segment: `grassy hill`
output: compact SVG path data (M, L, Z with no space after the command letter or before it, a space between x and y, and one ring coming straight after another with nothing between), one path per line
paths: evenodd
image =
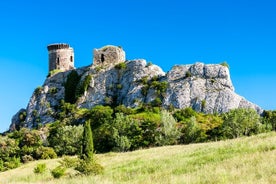
M6 184L29 183L58 184L83 183L81 184L99 183L103 184L114 183L141 183L145 184L150 183L174 183L263 183L276 183L276 131L271 133L261 134L256 136L240 138L239 139L208 143L154 148L124 153L110 153L97 155L98 161L104 166L105 170L103 174L98 176L74 176L72 170L68 170L66 176L60 179L53 179L50 174L50 170L57 166L60 159L36 161L24 165L16 169L0 173L0 184ZM46 173L40 175L33 173L33 168L39 163L46 163L48 169Z

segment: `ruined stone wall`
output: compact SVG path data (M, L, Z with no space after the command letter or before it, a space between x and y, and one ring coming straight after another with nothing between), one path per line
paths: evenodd
M110 65L114 65L123 62L125 62L125 53L123 49L117 46L105 46L105 47L98 49L94 49L93 54L93 65L99 66Z
M57 69L62 71L66 71L72 69L74 69L74 53L73 48L72 48L67 44L51 44L53 45L48 45L49 63L49 71L51 71Z

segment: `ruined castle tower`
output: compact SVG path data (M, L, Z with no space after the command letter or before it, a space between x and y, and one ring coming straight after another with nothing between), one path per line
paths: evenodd
M93 65L99 66L110 65L114 65L123 62L125 62L126 58L125 59L125 54L124 50L121 47L109 45L104 47L103 47L99 49L94 49L93 54Z
M49 71L51 71L57 69L62 71L66 71L72 69L74 69L74 53L73 48L69 46L69 44L62 43L59 43L55 44L51 44L47 46L49 57Z

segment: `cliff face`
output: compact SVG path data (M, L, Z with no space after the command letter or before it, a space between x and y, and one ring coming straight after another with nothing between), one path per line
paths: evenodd
M234 88L231 81L229 71L227 67L220 65L205 65L202 63L198 63L191 65L183 65L175 66L167 73L163 72L161 68L155 65L147 64L145 60L132 60L122 64L121 66L107 66L103 67L95 66L91 66L80 68L75 70L80 77L79 83L74 85L79 86L89 75L91 78L86 90L78 99L76 103L79 107L90 108L96 105L105 104L117 105L122 104L128 107L135 107L143 103L154 103L167 108L179 108L191 107L197 111L201 111L206 113L225 112L235 108L252 108L261 113L262 109L256 105L248 101L234 92ZM12 118L12 123L10 129L14 129L18 124L31 128L38 122L44 124L55 121L54 116L61 101L65 96L65 88L64 86L71 71L56 74L46 79L42 87L36 89L32 96L26 109L19 112Z

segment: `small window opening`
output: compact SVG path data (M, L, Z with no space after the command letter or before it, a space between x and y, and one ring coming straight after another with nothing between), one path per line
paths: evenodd
M60 61L58 56L57 59L57 64L60 65Z
M104 54L101 54L101 62L103 63L105 61Z
M73 62L73 56L70 56L70 61Z

